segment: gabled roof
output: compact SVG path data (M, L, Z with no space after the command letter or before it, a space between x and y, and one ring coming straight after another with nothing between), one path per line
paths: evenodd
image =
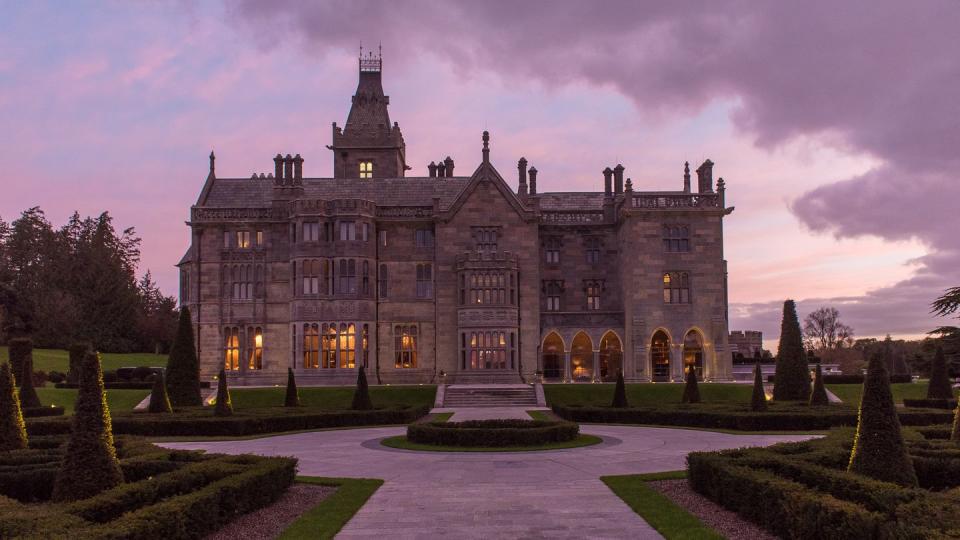
M187 250L179 262L175 266L179 267L188 263L193 262L194 256L194 249L192 244Z
M455 214L477 188L481 182L489 181L498 189L505 199L522 218L531 219L535 216L535 212L525 207L517 195L506 183L496 169L486 157L478 167L470 178L468 183L461 192L457 194L456 198L450 206L444 210L448 218Z
M381 126L388 129L391 125L387 108L388 100L383 91L380 71L360 71L358 86L352 100L352 104L344 131L344 135L349 135L352 129L356 129L365 124L370 127L376 127Z

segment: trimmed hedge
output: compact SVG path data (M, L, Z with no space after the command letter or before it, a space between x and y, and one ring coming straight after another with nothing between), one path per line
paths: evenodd
M952 410L957 407L957 400L953 399L931 399L903 399L904 407L917 408L947 409Z
M824 384L862 384L864 381L864 375L849 375L823 374L823 380ZM913 379L911 375L905 375L889 374L891 384L914 383ZM774 375L767 375L767 382L774 382Z
M668 408L631 408L581 407L553 405L553 412L560 417L573 422L586 423L641 424L752 431L781 430L822 430L837 426L855 426L857 422L857 410L845 407L808 409L799 407L791 409L774 409L764 412L753 412L745 408L711 408L705 405ZM952 421L953 415L947 411L925 410L899 411L901 425L916 426L942 424Z
M535 420L482 420L478 421L435 423L414 423L407 427L407 439L412 442L442 446L491 447L533 446L556 442L572 441L579 436L579 427L576 423Z
M22 413L24 418L48 417L59 416L63 416L65 412L64 406L42 406L40 407L23 408Z
M176 411L171 415L158 415L141 412L117 414L113 416L113 432L117 434L137 435L154 437L169 436L243 436L277 432L374 425L408 424L427 414L430 407L423 406L401 409L377 409L366 411L305 412L301 409L280 408L276 414L253 414L241 410L229 417L212 417L204 408L193 414L183 411ZM27 435L62 435L70 432L70 423L59 419L39 419L27 423Z
M122 382L106 382L105 380L104 385L105 389L141 389L152 390L154 382L150 381L132 382L134 381ZM79 385L75 383L56 383L54 388L73 389L79 388ZM200 388L205 389L209 389L212 384L208 381L202 381L200 384ZM103 373L105 379L111 372L107 371Z

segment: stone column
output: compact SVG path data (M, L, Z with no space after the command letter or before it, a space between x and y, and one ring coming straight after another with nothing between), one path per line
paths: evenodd
M570 351L564 351L564 382L568 383L572 382L571 360Z
M593 382L597 382L601 381L600 366L600 362L599 358L600 350L593 350Z
M684 382L683 363L682 344L671 344L670 351L671 379L676 382Z

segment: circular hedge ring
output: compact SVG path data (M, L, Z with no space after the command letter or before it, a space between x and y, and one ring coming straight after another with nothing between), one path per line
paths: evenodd
M534 446L557 442L565 442L575 440L579 435L579 427L577 423L562 421L525 420L480 420L475 421L436 423L418 423L410 424L407 429L407 439L415 443L446 446L483 447L501 447Z

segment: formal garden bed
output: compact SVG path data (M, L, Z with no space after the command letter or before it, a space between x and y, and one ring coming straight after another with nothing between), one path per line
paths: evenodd
M551 420L479 420L460 422L446 422L448 417L436 417L428 421L418 422L408 425L406 436L389 437L381 441L383 445L394 448L427 451L481 452L496 451L504 452L546 450L581 447L599 443L603 440L596 436L580 434L578 425L571 422Z

